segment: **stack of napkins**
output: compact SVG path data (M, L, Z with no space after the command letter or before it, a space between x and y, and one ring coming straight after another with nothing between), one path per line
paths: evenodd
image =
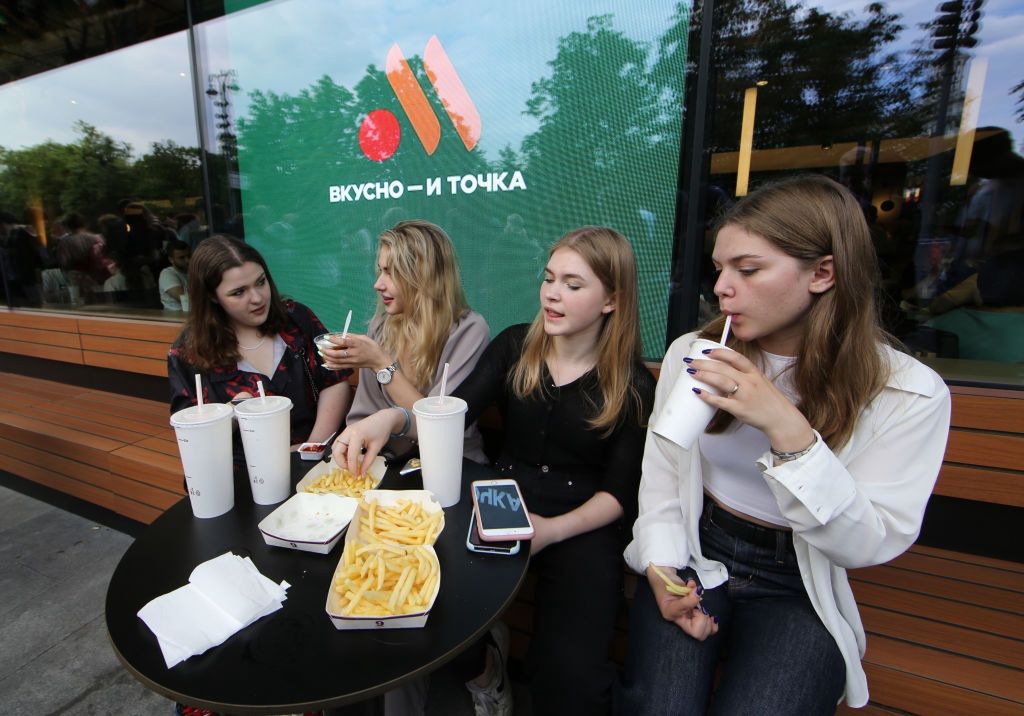
M248 557L243 559L229 552L199 565L190 573L189 584L148 602L137 614L156 636L168 668L224 642L228 637L262 617L281 609L289 585L286 581L276 584L261 574Z

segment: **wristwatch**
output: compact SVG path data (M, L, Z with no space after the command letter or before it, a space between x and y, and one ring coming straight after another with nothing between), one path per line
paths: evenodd
M396 373L399 368L399 363L396 359L396 361L382 369L376 371L376 379L380 385L388 385L392 380L394 373Z

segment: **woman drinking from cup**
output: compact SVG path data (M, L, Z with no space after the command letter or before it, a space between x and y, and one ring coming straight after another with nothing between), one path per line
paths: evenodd
M294 445L307 441L318 442L329 438L339 427L352 394L346 379L351 371L322 369L312 338L326 329L307 306L281 298L263 258L254 247L227 236L214 236L202 241L192 256L187 277L191 308L182 331L167 355L172 413L197 403L194 375L201 374L204 402L228 402L258 396L258 382L262 381L266 395L284 395L292 401L290 442ZM241 446L236 444L236 460L242 455Z
M799 177L764 187L736 204L721 219L712 258L720 273L714 288L724 315L701 331L676 339L665 356L644 457L638 516L625 559L642 579L632 608L622 713L634 714L705 714L748 714L832 714L841 698L855 708L867 703L867 685L861 662L866 640L845 570L888 562L914 542L943 456L950 418L949 391L935 372L893 348L878 323L873 295L876 267L869 231L857 200L842 186L825 177ZM689 450L659 435L658 419L682 370L699 382L692 393L718 411ZM696 337L718 340L727 315L732 317L729 348L707 348L695 358L687 356ZM710 692L722 651L728 653L714 697Z
M622 591L621 553L625 533L635 511L645 424L653 399L654 379L640 360L636 263L628 240L609 228L585 227L562 236L550 252L539 294L541 309L532 324L511 326L493 340L472 372L453 394L468 402L467 424L472 423L488 405L496 405L503 416L506 437L497 466L501 473L518 480L534 526L531 567L538 574L534 630L528 662L534 714L600 714L608 711L613 672L607 656ZM483 674L476 659L468 684L479 714L510 714L511 692L504 669L508 646L508 630L492 635ZM387 409L344 431L347 445L335 443L335 458L356 470L376 455L391 433L403 427L404 415Z
M359 370L359 385L346 421L350 427L378 411L397 407L404 419L389 446L397 456L409 451L413 443L404 437L411 423L410 409L417 399L439 393L444 363L449 363L448 390L458 386L471 371L488 343L489 331L485 318L470 309L463 293L455 251L447 234L440 227L422 220L402 221L380 235L377 262L378 275L374 288L378 295L377 309L366 334L331 334L332 347L320 347L328 367ZM485 462L481 438L474 425L466 431L465 456L478 462ZM335 444L348 440L343 434Z

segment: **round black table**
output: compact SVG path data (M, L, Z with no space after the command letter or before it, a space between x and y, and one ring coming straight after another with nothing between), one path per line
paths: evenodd
M283 714L315 710L358 702L383 693L411 679L429 674L482 637L515 596L528 566L528 544L514 557L474 554L464 547L472 506L468 488L470 480L493 478L492 470L466 460L463 471L463 496L458 504L445 510L446 525L435 546L442 570L440 591L425 628L358 631L336 631L325 611L327 595L344 539L326 556L266 545L256 524L277 507L254 505L247 484L236 479L235 509L213 519L194 519L188 499L183 499L154 521L123 555L111 579L106 596L106 622L114 651L127 669L147 687L171 699L223 713ZM151 599L185 585L195 565L229 551L251 558L261 573L277 583L285 579L290 585L283 608L240 631L218 646L167 669L155 636L136 614ZM398 489L422 487L418 473L402 477L391 467L380 487ZM293 456L293 485L313 464Z

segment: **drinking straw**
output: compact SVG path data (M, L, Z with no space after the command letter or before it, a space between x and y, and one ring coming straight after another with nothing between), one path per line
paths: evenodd
M344 325L341 338L343 339L347 338L347 336L349 329L352 316L352 312L351 308L348 312Z
M732 315L730 313L726 318L723 331L720 342L723 346L725 345L730 331L732 319Z
M263 384L261 379L257 381L257 386L262 402L265 403L265 398L266 398Z
M443 369L442 378L440 392L438 398L438 403L443 403L446 392L446 387L448 376L449 367L449 363L445 362Z
M195 376L195 384L198 403L198 407L201 412L204 407L203 394L202 390L201 375L197 373Z

